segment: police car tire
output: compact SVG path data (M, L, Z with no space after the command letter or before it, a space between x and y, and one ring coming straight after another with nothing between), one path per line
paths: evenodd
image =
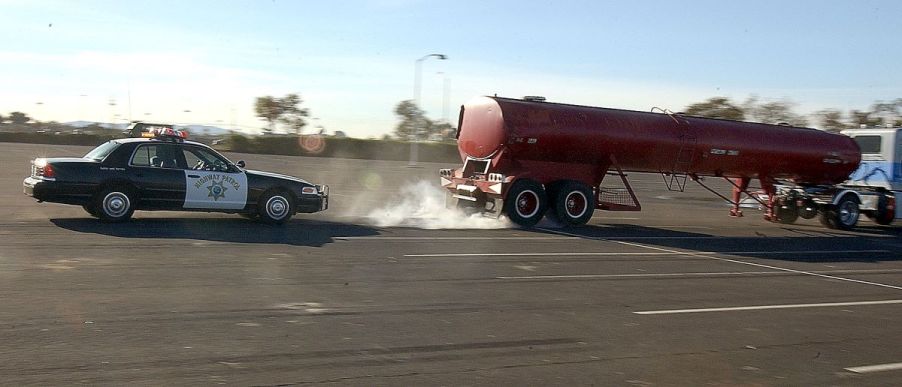
M85 211L93 217L95 218L99 218L100 217L98 213L95 208L93 203L89 204L86 204L82 206Z
M135 209L136 200L127 188L120 187L113 187L102 190L95 198L94 208L98 215L101 221L111 223L125 222L130 219Z
M282 224L292 217L295 207L291 195L286 192L279 190L273 190L265 193L258 202L258 212L260 220L265 223L274 224Z

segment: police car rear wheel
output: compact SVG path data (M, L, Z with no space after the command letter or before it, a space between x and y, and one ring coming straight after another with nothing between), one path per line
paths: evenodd
M94 204L86 204L82 206L85 211L93 217L98 218L100 217L99 213L98 213L93 205Z
M258 207L258 211L261 221L272 224L282 224L290 218L294 212L294 205L290 195L280 191L275 191L264 194L259 203Z
M129 220L134 211L134 201L127 190L117 187L102 190L97 196L95 200L94 209L97 213L99 218L105 222L123 222Z

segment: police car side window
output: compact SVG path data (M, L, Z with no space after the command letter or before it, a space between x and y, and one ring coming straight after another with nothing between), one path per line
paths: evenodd
M162 168L177 168L177 160L175 156L176 149L173 145L165 144L147 144L138 147L131 161L131 165L136 166Z
M133 156L131 161L131 165L136 166L142 166L147 167L151 166L151 159L156 157L157 151L156 147L151 145L140 145L136 150Z
M212 171L225 172L229 172L229 165L227 161L202 148L185 146L184 152L187 165L189 169L196 169Z
M194 169L202 160L196 155L188 149L183 149L183 153L185 158L186 164L187 169Z

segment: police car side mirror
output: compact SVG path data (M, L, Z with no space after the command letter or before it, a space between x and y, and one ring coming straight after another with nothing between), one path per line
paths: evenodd
M244 169L246 165L246 164L244 160L239 160L236 164L237 167Z

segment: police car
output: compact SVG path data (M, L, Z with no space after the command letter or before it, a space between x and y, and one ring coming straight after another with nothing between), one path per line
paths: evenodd
M312 184L299 178L267 172L246 170L244 161L233 163L211 148L198 142L188 141L186 132L175 130L171 125L135 123L126 131L133 137L109 141L97 147L81 158L39 158L32 161L31 175L24 180L24 192L38 201L80 205L91 215L107 222L122 222L128 220L135 210L178 210L235 213L269 223L279 224L285 222L295 213L311 213L326 210L328 206L328 186Z

